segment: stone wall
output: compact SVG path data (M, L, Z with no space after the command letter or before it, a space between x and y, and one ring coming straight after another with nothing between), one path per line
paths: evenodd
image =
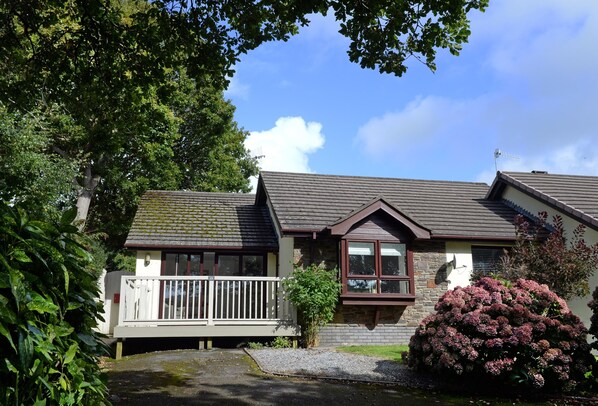
M312 263L327 269L339 268L339 241L337 238L327 237L318 237L317 239L307 238L294 238L294 265L300 267L306 267L312 264Z
M320 331L320 346L327 346L371 344L407 344L421 320L434 311L434 307L438 299L447 289L445 244L441 242L433 242L426 241L412 243L415 288L416 296L415 304L408 306L359 306L339 305L333 320ZM376 310L380 311L376 325Z

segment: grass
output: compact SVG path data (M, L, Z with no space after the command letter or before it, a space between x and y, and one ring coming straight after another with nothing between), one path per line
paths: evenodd
M339 351L358 354L362 355L378 357L398 362L402 362L402 353L408 351L408 345L384 345L376 346L372 345L370 346L345 346L337 347L338 352Z

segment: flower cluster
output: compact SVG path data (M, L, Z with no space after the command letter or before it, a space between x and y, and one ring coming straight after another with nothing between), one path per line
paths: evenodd
M587 331L579 318L570 312L565 302L545 286L529 280L520 279L511 285L492 278L482 278L475 285L446 292L435 306L436 313L429 316L422 321L410 341L409 364L413 368L457 375L469 374L486 379L490 382L509 382L539 389L568 391L575 389L592 364L592 357L586 339Z

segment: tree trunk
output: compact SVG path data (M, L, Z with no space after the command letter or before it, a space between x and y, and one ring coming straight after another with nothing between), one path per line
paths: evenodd
M98 185L100 180L100 176L92 174L92 168L90 163L85 169L85 175L83 179L83 183L78 193L77 204L77 214L75 222L80 231L84 230L93 194Z

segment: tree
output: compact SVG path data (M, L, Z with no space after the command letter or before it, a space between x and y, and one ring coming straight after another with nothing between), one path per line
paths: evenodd
M52 132L56 130L47 119L47 113L37 108L31 112L26 114L8 112L4 105L0 104L0 174L0 200L17 204L39 217L55 217L62 206L67 205L74 192L72 180L76 174L76 165L72 162L67 161L51 151Z
M77 135L54 138L53 149L79 166L77 207L79 220L86 222L92 198L105 178L118 167L119 160L126 156L131 163L131 151L141 152L140 163L159 162L173 157L170 146L176 135L177 121L163 96L168 83L184 70L199 86L207 76L215 90L222 90L240 55L267 41L287 39L298 31L298 25L308 24L310 13L333 13L341 25L340 32L351 39L349 58L362 66L400 75L406 71L405 61L412 56L435 70L434 60L437 48L446 48L456 55L469 35L468 12L475 9L484 10L489 0L456 0L449 2L432 2L417 0L356 2L347 0L291 1L260 1L256 2L209 0L199 2L156 0L67 0L33 1L1 0L0 6L0 99L10 111L28 112L39 102L59 106L61 115L68 116L79 130ZM217 179L224 170L238 161L213 161L212 167L221 166L220 171L207 173ZM177 170L166 170L160 174L165 184L176 184ZM128 171L119 176L131 176ZM237 148L234 153L243 153Z
M534 280L542 284L546 284L555 293L566 300L576 297L582 297L590 294L589 283L589 278L598 268L598 244L588 247L583 238L585 227L581 224L574 229L571 241L566 238L561 216L554 216L552 226L547 225L547 212L540 212L536 223L532 224L522 216L516 216L516 230L517 236L514 248L506 253L500 265L500 275L514 281L521 278ZM552 230L546 235L548 228Z

